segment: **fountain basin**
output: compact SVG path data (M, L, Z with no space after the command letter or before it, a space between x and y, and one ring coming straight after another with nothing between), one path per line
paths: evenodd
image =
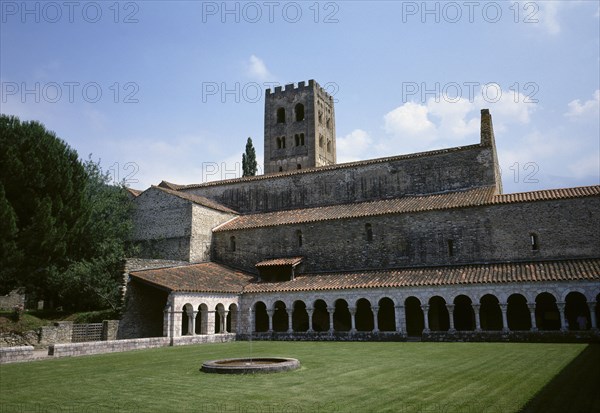
M270 373L287 371L296 369L300 367L300 362L296 359L292 358L270 357L257 357L255 358L233 358L207 361L203 363L200 370L207 373L238 374Z

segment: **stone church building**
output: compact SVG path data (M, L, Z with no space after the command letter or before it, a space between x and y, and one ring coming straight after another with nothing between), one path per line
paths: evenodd
M140 256L127 262L125 312L118 331L121 338L166 336L179 343L218 341L218 337L294 340L403 340L419 337L424 340L491 340L598 339L600 284L600 186L581 187L503 194L491 116L487 109L481 110L480 142L473 145L341 164L337 164L334 101L314 80L267 90L265 98L264 139L264 175L187 185L163 182L144 191L131 191L135 208L133 241L140 246Z

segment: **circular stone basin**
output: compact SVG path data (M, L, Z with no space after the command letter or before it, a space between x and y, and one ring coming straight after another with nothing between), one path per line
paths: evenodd
M297 359L291 358L269 357L264 357L260 358L237 358L214 360L204 362L200 370L207 373L239 374L258 373L267 373L287 371L296 369L300 367L300 363Z

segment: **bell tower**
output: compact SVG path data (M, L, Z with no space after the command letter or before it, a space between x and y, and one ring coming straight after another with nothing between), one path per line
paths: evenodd
M293 84L275 87L274 91L267 89L265 96L264 152L264 173L267 174L336 164L336 147L335 118L333 98L313 80L309 80L307 85L304 81L298 83L297 87Z

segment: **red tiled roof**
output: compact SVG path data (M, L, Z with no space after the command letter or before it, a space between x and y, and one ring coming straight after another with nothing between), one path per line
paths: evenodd
M205 197L177 191L157 186L153 186L151 187L167 193L203 206L223 212L237 214L239 213L212 200Z
M185 186L183 185L176 184L166 181L162 180L157 186L163 188L174 190L177 190Z
M382 163L399 160L417 158L474 149L474 148L483 147L480 143L472 145L422 152L372 159L331 165L315 167L289 171L273 173L264 175L250 176L223 180L200 183L201 184L180 185L169 183L165 183L174 187L173 189L182 190L204 187L223 185L235 183L277 178L295 175L305 174L356 167L359 166Z
M171 291L186 292L210 292L233 293L241 293L244 286L248 284L255 276L216 263L208 262L207 263L193 264L183 266L137 271L131 272L130 276L148 283Z
M366 288L391 288L431 286L486 284L501 283L581 281L591 281L600 282L600 258L529 262L481 264L429 267L418 267L398 269L297 275L294 280L274 283L257 283L253 275L213 262L131 272L133 278L170 291L183 292L259 293L264 292L291 292L332 290Z
M295 266L301 263L304 257L290 257L288 258L279 258L261 261L254 266L256 267L279 266L284 266L288 265Z
M308 274L298 275L291 281L272 283L250 283L244 289L244 293L277 292L290 292L369 288L388 288L474 284L536 282L581 281L600 281L600 258L590 259L514 263L481 264L438 267L406 268L402 269L324 274Z
M375 216L379 215L418 212L488 205L563 199L600 195L600 186L594 186L536 191L523 193L500 195L495 195L495 187L488 186L468 190L442 193L430 195L412 196L391 199L299 209L252 214L240 216L214 229L215 232L304 223L340 219Z

